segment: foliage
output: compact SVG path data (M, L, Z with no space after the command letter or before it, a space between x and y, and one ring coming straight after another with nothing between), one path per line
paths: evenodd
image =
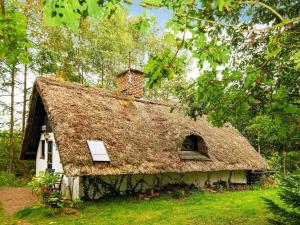
M101 1L85 0L81 1L75 0L67 0L63 1L57 0L45 0L43 9L45 16L45 23L49 25L57 25L62 24L72 28L75 32L79 32L80 18L86 18L88 15L94 18L98 18L98 17L102 16L110 18L112 14L116 12L120 7L120 0L106 1L108 0Z
M33 194L34 193L38 195L41 196L42 200L45 205L56 206L60 206L60 197L58 200L58 197L56 193L54 193L53 187L60 179L61 174L56 172L52 173L52 172L41 171L38 177L33 177L31 183L30 181L29 186L32 187Z
M120 9L109 18L103 17L95 19L88 18L80 20L80 28L77 33L67 27L54 27L42 25L40 19L36 18L37 21L32 24L36 31L31 35L34 35L33 39L37 38L36 44L36 51L34 54L32 67L39 75L52 75L55 79L62 80L66 80L88 84L93 83L107 89L115 89L115 76L128 67L139 69L143 66L145 55L168 47L162 45L160 39L154 35L156 30L155 26L151 27L147 32L141 33L135 30L133 26L140 19L135 17L130 17L127 11L123 9Z
M18 187L25 186L27 182L28 181L24 178L17 177L13 174L9 174L8 172L4 171L0 171L0 187L4 187L2 186L9 187Z
M264 198L265 202L270 210L273 214L273 217L269 219L271 224L278 224L296 225L300 223L300 174L298 170L298 173L292 174L285 178L282 178L280 183L278 195L283 204L279 204L274 201L270 199Z
M76 198L71 201L69 203L68 207L78 209L83 203L83 202L80 198Z
M28 57L26 49L28 47L30 47L30 43L28 42L26 33L27 31L27 20L26 16L22 13L19 5L15 2L10 1L7 5L5 15L0 14L0 57L1 61L4 59L8 65L13 65L19 62L28 63Z
M34 171L33 169L35 165L34 162L30 161L24 162L24 163L21 168L19 162L20 149L21 141L21 136L19 131L16 131L14 135L14 147L15 151L14 158L14 176L15 174L17 180L19 180L19 177L22 176L24 177L24 180L31 176ZM4 173L7 171L8 157L8 150L7 152L8 146L8 131L4 130L0 132L0 173L6 174ZM26 183L20 182L25 185Z
M40 208L32 209L30 213L23 218L34 224L47 224L55 222L62 225L73 224L110 224L114 225L121 224L191 224L236 224L251 225L256 224L263 225L267 225L267 218L270 214L266 208L261 197L276 199L276 189L268 189L266 190L236 192L213 193L199 192L193 192L183 198L178 200L166 195L162 195L150 201L139 200L133 197L123 198L116 198L104 200L97 202L85 202L83 206L79 210L78 215L70 216L59 215L53 216L48 208Z
M55 208L63 208L65 206L65 202L61 194L57 192L52 192L49 196L47 200L47 203L50 207Z
M178 47L177 51L152 56L145 68L146 74L149 78L148 87L160 85L162 79L172 79L170 70L182 75L181 67L185 64L185 60L180 60L180 51L189 51L198 62L199 76L192 84L181 88L177 88L177 95L188 115L194 118L204 115L217 126L221 126L228 121L245 134L257 146L265 153L270 149L281 151L297 150L300 132L298 122L300 114L299 101L299 92L298 59L299 39L297 35L299 31L299 12L293 7L299 7L299 1L265 1L264 3L251 1L240 2L236 1L201 1L201 5L193 1L179 1L175 3L170 1L157 1L155 7L165 7L172 11L174 16L169 22L167 27L171 32L164 38L167 43L176 42ZM152 1L143 1L150 5ZM257 26L262 23L262 28Z
M71 208L78 209L82 202L80 199L69 200L65 199L64 198L60 192L54 189L55 185L60 181L61 177L61 173L55 172L53 172L41 171L38 177L33 177L31 183L30 181L29 186L32 187L33 194L34 193L38 195L42 198L44 206L56 209L69 208Z
M288 171L288 173L292 173L300 169L300 155L298 151L291 151L283 154L279 152L274 152L270 151L272 152L268 155L268 163L271 169L272 169L275 171L276 177L279 177L283 174L281 173L283 170L283 163L285 157L285 163L286 171Z

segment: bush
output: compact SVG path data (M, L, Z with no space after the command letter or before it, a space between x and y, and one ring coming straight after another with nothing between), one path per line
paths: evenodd
M54 187L57 182L59 182L61 175L60 173L57 173L42 171L38 177L33 177L31 182L29 184L32 188L33 192L40 196L44 205L44 206L49 207L53 209L57 209L70 208L77 209L80 205L83 202L79 199L76 199L72 201L65 199L64 199L59 190L55 190ZM57 211L54 212L57 213Z
M273 218L269 218L269 222L272 224L281 225L300 225L300 170L298 173L292 174L285 178L281 178L279 186L279 194L278 192L279 198L283 201L280 205L274 202L273 200L264 198L265 202L270 210L273 214Z
M28 181L25 179L17 177L13 174L9 174L8 172L4 171L0 171L0 187L4 186L15 187L26 186L26 185Z
M48 205L52 207L53 208L64 208L65 206L65 202L61 194L57 192L52 192L49 196L47 200Z
M54 185L59 181L61 175L59 174L61 173L54 173L42 171L39 175L38 177L33 177L31 182L28 185L32 187L32 191L36 194L40 196L42 198L43 204L48 205L49 205L49 201L48 201L51 195L54 191L53 190Z

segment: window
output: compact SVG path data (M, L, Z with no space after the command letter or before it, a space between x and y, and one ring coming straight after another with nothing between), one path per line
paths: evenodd
M104 145L103 141L91 140L89 140L87 141L88 145L92 158L94 162L109 162L111 161Z
M198 135L196 135L192 134L194 135L189 135L185 137L180 148L179 153L180 159L185 160L193 160L210 161L210 159L208 153L207 147L202 137Z
M42 140L41 143L41 154L40 158L43 159L45 159L45 140Z
M191 136L187 136L184 140L181 148L181 151L198 151L197 138L197 136L195 135L189 135Z
M52 141L48 141L48 152L47 167L48 169L52 169L52 159L53 147L53 143Z

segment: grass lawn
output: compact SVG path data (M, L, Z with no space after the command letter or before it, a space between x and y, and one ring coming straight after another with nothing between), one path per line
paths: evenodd
M267 218L270 214L266 208L261 197L265 197L275 199L277 198L275 189L267 189L265 190L258 190L239 192L229 192L213 194L214 193L205 193L195 192L189 196L179 200L164 195L150 201L145 201L132 198L125 198L113 199L97 202L89 202L84 204L77 215L68 216L64 215L54 215L48 209L42 208L31 208L20 211L17 215L23 219L35 224L41 225L48 224L55 224L64 225L68 224L77 225L119 224L135 224L139 225L144 224L166 224L170 225L177 224L189 224L193 225L197 224L223 224L230 225L245 224L254 225L252 224L262 225L267 224Z

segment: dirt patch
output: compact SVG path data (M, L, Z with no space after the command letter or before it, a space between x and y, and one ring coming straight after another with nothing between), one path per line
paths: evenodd
M0 201L5 212L9 214L15 213L16 212L26 207L39 203L39 200L37 196L33 195L31 189L29 188L8 188L4 187L6 188L0 188Z

